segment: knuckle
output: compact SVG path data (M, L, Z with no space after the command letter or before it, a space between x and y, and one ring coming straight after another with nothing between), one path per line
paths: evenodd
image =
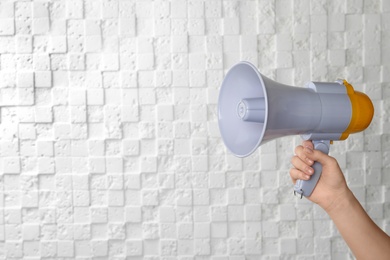
M291 181L295 184L296 183L296 179L295 179L291 176L290 175Z
M298 178L299 178L296 171L294 170L296 169L292 169L291 171L290 169L290 176L291 180L295 183Z
M303 147L301 145L299 145L297 146L296 147L294 151L295 153L296 154L298 155L299 154Z
M295 164L294 163L296 159L296 156L292 156L290 160L291 164Z

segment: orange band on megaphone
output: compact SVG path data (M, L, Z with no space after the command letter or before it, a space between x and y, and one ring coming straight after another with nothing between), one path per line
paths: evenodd
M347 90L347 93L349 97L351 102L352 110L351 120L348 127L341 135L340 140L345 140L349 135L349 134L358 132L362 131L367 128L370 124L372 120L374 112L374 108L372 103L369 97L363 93L354 90L353 86L345 80L343 82Z

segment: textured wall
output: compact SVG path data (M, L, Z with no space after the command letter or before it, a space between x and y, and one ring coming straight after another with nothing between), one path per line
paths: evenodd
M359 90L366 92L372 99L376 107L375 117L369 129L333 146L331 154L338 158L353 191L376 222L390 233L390 125L388 113L390 106L390 1L360 0L245 0L241 1L225 0L101 0L27 1L0 0L0 99L1 113L0 136L0 259L182 259L242 260L247 259L350 259L351 254L330 220L320 208L293 196L288 170L294 146L300 142L300 137L286 137L267 144L250 157L239 159L227 153L219 135L216 110L219 87L227 69L240 60L249 60L258 66L262 73L280 82L302 86L307 80L332 81L339 77L346 78Z

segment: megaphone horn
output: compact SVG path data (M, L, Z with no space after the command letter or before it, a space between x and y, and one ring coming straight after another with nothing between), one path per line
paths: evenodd
M374 109L371 101L367 95L357 91L345 80L338 80L334 82L308 82L305 88L286 85L276 82L260 74L254 65L248 62L240 62L231 68L224 79L220 90L218 104L218 119L221 136L226 146L230 152L239 157L249 156L261 145L276 138L291 135L300 135L305 140L312 140L316 149L328 154L331 141L336 140L345 140L350 134L362 131L368 127L373 117ZM316 162L313 166L315 172L309 181L298 180L293 191L303 196L310 196L322 172L322 166Z

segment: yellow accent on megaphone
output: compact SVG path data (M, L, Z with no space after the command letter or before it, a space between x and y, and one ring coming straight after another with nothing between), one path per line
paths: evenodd
M351 102L352 110L351 120L347 128L341 136L340 140L344 140L348 138L349 134L359 132L365 130L370 124L372 120L374 113L374 108L372 103L369 97L365 94L354 90L353 86L345 80L343 82L346 87L348 96L349 96Z

